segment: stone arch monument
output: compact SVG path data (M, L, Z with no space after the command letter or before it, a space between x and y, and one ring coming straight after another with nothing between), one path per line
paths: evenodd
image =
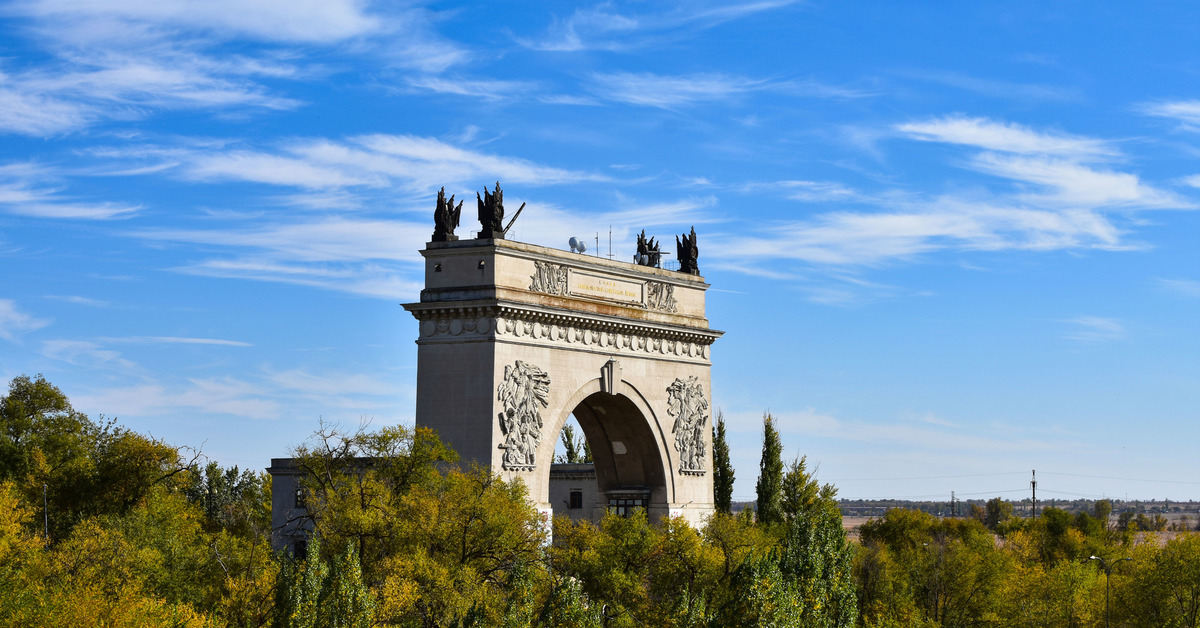
M612 503L646 506L650 517L682 516L697 526L713 507L710 347L723 333L710 329L704 312L707 285L694 269L680 272L505 240L501 231L487 239L457 240L452 237L428 243L424 251L425 285L420 302L403 305L419 322L416 424L431 427L467 461L477 461L507 479L522 479L541 512L550 512L548 481L556 442L567 419L574 414L592 449L599 500L591 517L597 517Z

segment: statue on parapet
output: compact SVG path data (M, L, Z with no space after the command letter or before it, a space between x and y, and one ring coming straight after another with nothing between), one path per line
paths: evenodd
M459 226L462 201L458 203L457 208L454 204L454 195L450 197L449 201L445 200L444 187L438 193L436 209L434 214L435 228L431 241L436 242L455 241L459 238L454 234L454 230Z
M652 237L647 240L644 228L637 239L637 254L636 263L643 266L656 267L660 267L661 255L660 244Z
M525 207L524 202L507 225L503 224L504 213L503 202L503 193L497 181L494 192L490 194L485 186L482 199L477 192L478 210L478 217L481 224L481 229L478 235L478 239L504 239L506 234Z
M700 275L697 262L698 256L698 250L695 230L693 226L690 231L690 237L687 233L682 235L682 242L680 236L676 236L677 251L679 266L679 272L694 275Z

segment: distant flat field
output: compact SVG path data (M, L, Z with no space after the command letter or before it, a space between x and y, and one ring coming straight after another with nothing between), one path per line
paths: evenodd
M856 541L860 538L858 528L864 523L872 519L872 517L862 516L843 516L843 527L850 539ZM1169 540L1175 537L1178 533L1174 531L1165 531L1158 534L1157 539L1160 543L1164 543ZM1175 523L1181 520L1185 515L1178 513L1172 513L1163 516L1171 523ZM1192 513L1189 517L1189 522L1194 526L1196 522L1196 516ZM1110 523L1115 526L1117 516L1113 516Z

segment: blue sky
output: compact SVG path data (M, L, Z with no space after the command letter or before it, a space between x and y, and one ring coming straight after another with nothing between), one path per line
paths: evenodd
M1200 188L1200 9L1189 3L791 3L409 4L348 1L22 0L0 7L0 377L43 373L70 395L76 407L243 467L262 468L310 434L322 418L349 424L411 422L414 404L416 324L397 304L416 300L436 190L467 197L499 179L511 204L529 203L513 237L557 248L579 235L625 259L640 229L663 240L696 226L712 326L728 333L713 347L713 402L730 422L739 498L753 498L763 411L778 417L788 455L803 455L848 498L1022 497L1036 468L1041 497L1200 498Z

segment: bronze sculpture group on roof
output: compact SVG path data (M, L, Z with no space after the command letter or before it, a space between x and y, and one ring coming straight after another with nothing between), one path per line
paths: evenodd
M478 217L481 227L476 239L504 239L506 234L525 207L524 202L508 224L504 224L503 192L497 182L493 192L489 192L485 185L482 197L477 191ZM431 242L455 241L459 239L453 232L459 225L462 201L455 207L453 194L448 201L445 197L444 186L438 194L434 215L435 229ZM689 233L676 236L677 257L679 265L678 272L699 276L697 237L693 226ZM637 253L634 260L638 265L661 268L661 244L652 237L647 239L644 228L637 238Z

